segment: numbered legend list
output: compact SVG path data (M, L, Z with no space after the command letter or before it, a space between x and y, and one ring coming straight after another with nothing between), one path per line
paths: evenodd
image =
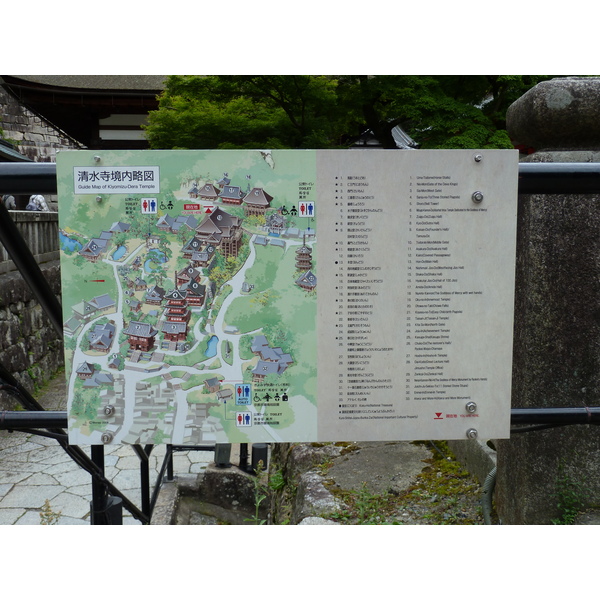
M509 401L493 402L498 393L510 388L510 367L512 343L512 306L514 274L514 201L500 194L501 184L485 184L485 174L467 153L459 153L454 163L442 154L375 152L372 160L332 160L319 171L319 224L321 233L318 258L319 294L319 417L321 439L338 439L342 430L354 440L444 438L459 439L472 430L507 436ZM472 198L482 185L487 190L481 203Z

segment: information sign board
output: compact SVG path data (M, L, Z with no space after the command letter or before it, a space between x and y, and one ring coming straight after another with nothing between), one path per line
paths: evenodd
M61 258L70 444L147 443L197 444L258 442L501 438L509 436L518 160L516 151L259 150L193 151L61 151L57 158Z

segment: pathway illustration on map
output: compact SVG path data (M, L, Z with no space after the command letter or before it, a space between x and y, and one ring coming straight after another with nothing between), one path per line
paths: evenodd
M314 190L316 180L314 154L300 152L275 154L268 151L70 152L60 152L57 161L66 366L68 385L69 441L75 444L144 443L200 444L234 442L311 440L316 438L316 381L317 207Z

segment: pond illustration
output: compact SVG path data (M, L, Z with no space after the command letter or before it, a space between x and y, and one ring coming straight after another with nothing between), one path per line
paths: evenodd
M116 260L115 261L119 260L123 257L127 250L126 246L122 245L124 246L119 246L115 251L112 256L112 260Z
M59 232L60 246L63 251L74 252L82 250L82 244L75 240L67 236L61 231Z
M218 337L213 335L209 340L207 344L207 349L205 352L205 356L209 358L216 356L217 352Z

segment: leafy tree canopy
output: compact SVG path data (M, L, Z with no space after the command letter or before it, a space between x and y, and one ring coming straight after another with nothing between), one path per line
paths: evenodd
M159 99L159 110L150 113L146 134L152 148L342 148L350 146L360 133L370 129L385 148L395 148L391 130L398 124L423 148L511 148L504 121L507 107L530 88L550 76L496 76L488 75L466 76L354 76L262 75L258 76L170 76Z

